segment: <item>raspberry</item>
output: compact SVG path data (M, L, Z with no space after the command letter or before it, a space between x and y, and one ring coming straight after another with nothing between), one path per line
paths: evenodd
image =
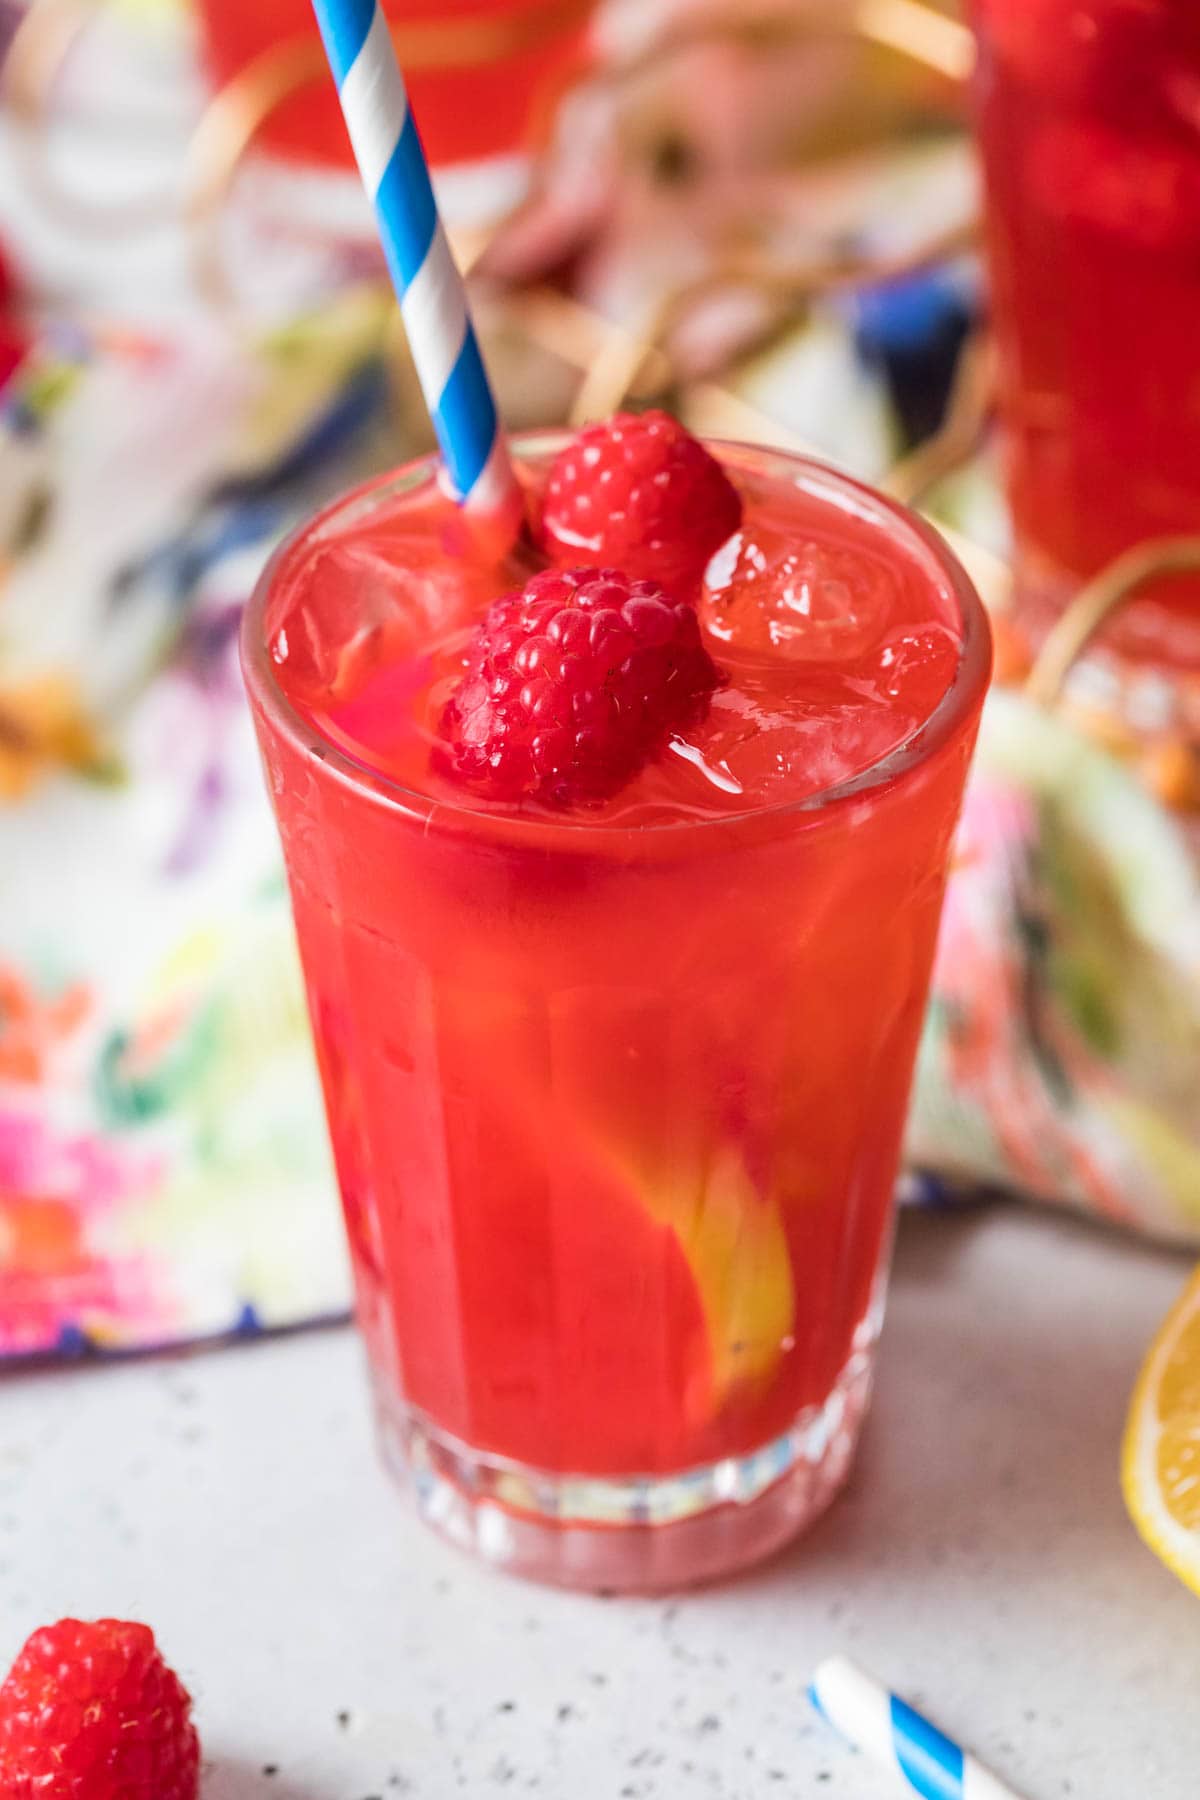
M558 454L550 470L543 499L542 530L544 547L558 562L620 566L636 578L653 580L680 598L691 597L713 552L739 527L741 498L718 462L678 422L658 410L639 415L619 414L608 421L588 427Z
M649 581L634 581L617 570L584 568L536 574L523 589L496 600L476 630L467 653L465 675L442 715L443 758L454 777L488 798L512 801L527 797L558 807L599 802L617 792L663 745L669 735L702 714L721 677L702 644L696 612Z
M199 1786L199 1747L187 1692L163 1660L148 1626L106 1619L86 1624L69 1618L31 1635L0 1691L0 1794L7 1800L196 1800Z

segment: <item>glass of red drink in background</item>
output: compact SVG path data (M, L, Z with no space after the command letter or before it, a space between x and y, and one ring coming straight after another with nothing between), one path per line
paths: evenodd
M354 493L297 533L278 553L247 612L243 663L285 854L384 1447L429 1521L489 1559L541 1579L594 1588L658 1589L714 1576L767 1554L815 1518L846 1476L865 1405L880 1317L899 1151L952 837L989 668L988 626L967 579L939 540L914 517L830 470L776 452L716 446L744 499L743 530L711 564L701 610L708 643L726 678L706 717L603 806L564 812L483 802L437 774L430 739L472 623L513 577L455 546L459 524L427 460ZM561 435L517 442L521 477L535 494Z
M523 162L548 134L556 100L584 65L591 0L386 0L386 17L401 34L398 40L407 86L428 159L437 170L460 169L484 181L499 166ZM291 45L311 43L315 78L281 101L263 122L256 141L275 156L303 166L350 170L354 162L333 83L325 67L310 0L200 0L206 64L218 88L263 59Z
M1001 402L1017 548L1018 621L1035 647L1080 586L1122 553L1143 542L1197 531L1200 517L1200 11L1193 0L972 0L979 47L978 118L985 170L993 305L1001 360ZM1200 575L1157 579L1108 626L1104 640L1121 659L1200 671Z

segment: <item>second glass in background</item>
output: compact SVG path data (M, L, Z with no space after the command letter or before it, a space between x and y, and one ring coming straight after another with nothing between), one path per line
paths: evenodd
M467 222L497 215L521 196L531 154L547 138L557 102L586 64L589 19L595 0L388 0L384 10L395 31L410 97L429 160L436 170L467 178L473 190L454 205L461 179L450 196L452 214L464 213ZM199 0L206 63L217 89L251 71L267 90L286 63L303 64L305 45L312 48L312 73L278 100L261 124L255 143L281 161L312 170L352 170L352 155L334 89L326 70L310 0L257 0L249 6L233 0Z
M1200 12L1190 0L974 0L979 45L978 114L986 178L993 305L1000 353L1008 480L1016 535L1019 621L1035 647L1082 584L1136 544L1197 531L1200 523ZM1200 575L1157 579L1111 623L1104 640L1124 660L1200 672Z

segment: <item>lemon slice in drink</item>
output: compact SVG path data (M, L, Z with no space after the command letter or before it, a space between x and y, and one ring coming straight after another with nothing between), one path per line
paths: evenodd
M1200 1594L1200 1269L1164 1323L1143 1366L1129 1414L1123 1453L1122 1479L1127 1504L1141 1535L1173 1572Z

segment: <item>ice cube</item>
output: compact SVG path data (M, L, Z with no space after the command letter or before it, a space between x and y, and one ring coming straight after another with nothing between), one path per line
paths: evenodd
M807 706L797 703L784 710L768 696L729 688L716 695L702 737L703 764L721 771L725 792L738 796L742 805L752 807L800 800L852 777L886 754L911 728L907 717L849 692L841 702L828 697Z
M384 547L368 539L319 545L308 564L294 573L292 598L275 630L271 648L281 681L304 704L325 706L351 701L382 666L422 658L462 626L475 597L481 572L432 554L429 539L414 536L410 542L392 535Z
M874 648L897 607L900 583L885 559L864 548L798 538L793 530L760 515L728 542L708 566L700 613L707 633L732 650L796 661L841 663L861 658Z
M878 659L879 693L916 723L929 717L954 681L962 654L960 637L946 624L932 623L925 626L907 626L889 635L880 651Z

